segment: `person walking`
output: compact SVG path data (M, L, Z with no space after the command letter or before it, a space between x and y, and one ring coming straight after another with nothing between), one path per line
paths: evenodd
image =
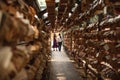
M60 52L61 50L62 42L62 38L60 34L59 35L57 39L58 44L58 48Z
M53 51L55 51L56 50L57 52L57 47L58 47L56 38L56 34L54 33L53 40L53 44L52 48L53 46Z

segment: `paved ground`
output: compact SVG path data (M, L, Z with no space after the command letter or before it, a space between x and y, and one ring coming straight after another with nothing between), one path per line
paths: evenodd
M62 50L61 52L57 51L53 51L52 53L52 57L51 55L52 59L50 61L50 79L48 80L82 80L79 74L79 73L73 64L74 61L70 60L64 51Z

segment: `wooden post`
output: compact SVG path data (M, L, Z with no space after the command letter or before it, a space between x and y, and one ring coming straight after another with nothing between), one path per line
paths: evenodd
M71 38L70 42L71 40L70 47L71 53L72 51L72 34L73 30L71 30Z

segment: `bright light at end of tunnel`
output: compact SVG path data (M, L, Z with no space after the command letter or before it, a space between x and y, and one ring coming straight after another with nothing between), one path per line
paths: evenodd
M41 10L44 10L46 7L46 1L44 0L37 0L37 2Z
M61 0L55 0L55 2L59 2Z

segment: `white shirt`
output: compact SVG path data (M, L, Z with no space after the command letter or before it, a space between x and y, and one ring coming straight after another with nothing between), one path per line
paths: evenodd
M57 42L62 42L62 40L58 35Z

